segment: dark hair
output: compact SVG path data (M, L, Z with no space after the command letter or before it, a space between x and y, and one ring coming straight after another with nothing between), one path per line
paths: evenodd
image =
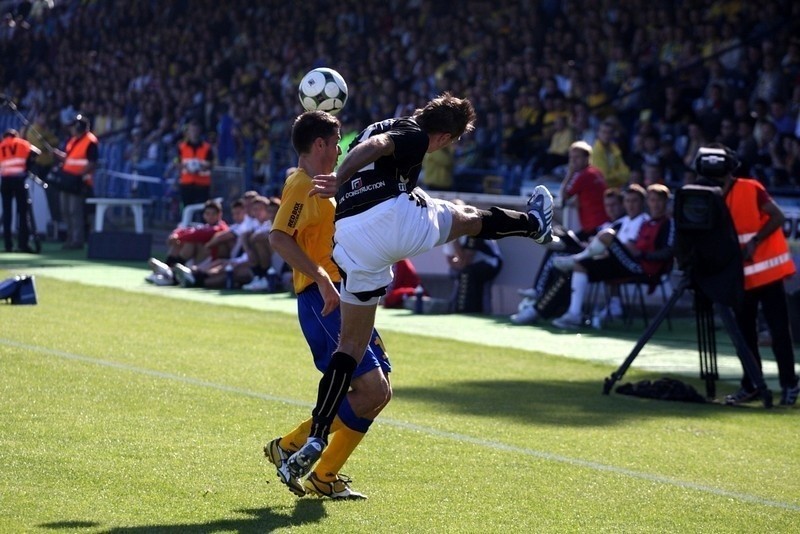
M222 211L222 207L220 203L215 200L211 199L207 200L204 204L204 210L210 208L215 210L219 213L223 212Z
M298 155L309 153L314 142L318 138L327 139L336 134L337 129L341 127L340 121L335 117L329 113L322 111L307 111L298 116L295 120L292 126L292 144L294 149Z
M9 128L4 131L2 136L3 138L14 137L19 137L19 133L16 129L12 128Z
M245 206L244 201L241 199L236 199L238 200L233 201L231 205L232 208L244 208Z
M428 102L425 107L414 112L413 118L426 133L450 133L454 140L466 133L473 131L476 118L476 113L470 101L453 96L448 91Z

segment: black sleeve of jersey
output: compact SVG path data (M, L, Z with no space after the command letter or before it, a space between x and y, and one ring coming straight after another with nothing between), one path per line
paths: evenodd
M402 168L407 168L420 164L428 148L429 142L429 138L427 134L420 129L418 125L412 121L408 120L397 120L392 129L385 133L392 139L395 147L394 156Z

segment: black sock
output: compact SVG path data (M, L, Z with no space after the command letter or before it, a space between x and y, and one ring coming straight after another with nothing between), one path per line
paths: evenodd
M254 277L258 277L265 278L267 273L267 269L262 267L257 266L251 267L251 269L252 273L253 271Z
M352 376L357 364L354 358L342 352L335 352L322 378L319 383L317 403L312 413L312 424L309 436L322 439L327 443L328 434L332 423L344 398L349 390Z
M170 267L174 266L177 263L183 263L183 259L179 256L170 255L166 257L165 263Z
M526 213L494 207L491 207L487 210L478 210L482 219L482 227L480 232L475 236L484 239L498 239L511 236L532 237L539 229L539 223L535 218Z

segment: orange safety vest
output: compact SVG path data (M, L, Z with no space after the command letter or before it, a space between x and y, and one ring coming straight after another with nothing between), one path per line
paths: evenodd
M89 165L88 155L88 151L91 144L98 144L98 140L92 132L87 132L80 136L76 136L69 139L65 148L66 158L62 167L62 171L73 176L83 176L87 174L87 169ZM92 185L92 178L89 174L87 182L88 185Z
M31 146L29 142L23 139L16 137L6 137L0 144L0 177L4 178L17 177L25 177L27 173L27 159L31 152Z
M208 142L202 142L195 147L184 141L179 144L179 157L181 165L180 185L193 185L209 187L211 183L211 174L210 170L203 170L196 172L189 172L185 170L185 164L192 162L200 163L208 160L211 147Z
M744 263L745 289L753 289L790 276L796 271L787 242L781 230L777 229L761 242L757 244L752 258ZM725 198L726 204L731 214L740 245L746 244L768 222L769 216L761 211L757 201L758 189L765 190L757 180L737 178Z

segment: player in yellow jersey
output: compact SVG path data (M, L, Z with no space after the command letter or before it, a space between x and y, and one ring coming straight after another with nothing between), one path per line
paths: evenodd
M316 367L324 373L337 346L341 325L339 306L339 287L341 276L331 257L333 243L335 200L308 195L313 186L311 177L332 172L339 156L340 122L327 112L313 111L300 114L292 126L292 144L299 157L297 169L287 178L282 195L282 202L273 222L270 239L273 249L293 267L293 284L297 297L299 322L312 353ZM266 456L275 464L279 478L296 495L301 496L307 493L338 499L362 499L367 497L349 488L349 479L338 472L364 436L373 421L391 399L391 388L388 376L391 366L377 333L373 329L372 340L360 364L355 370L350 389L338 411L331 430L332 438L315 468L304 482L291 474L287 466L288 457L306 443L311 426L311 419L306 420L291 432L268 443L264 449Z

